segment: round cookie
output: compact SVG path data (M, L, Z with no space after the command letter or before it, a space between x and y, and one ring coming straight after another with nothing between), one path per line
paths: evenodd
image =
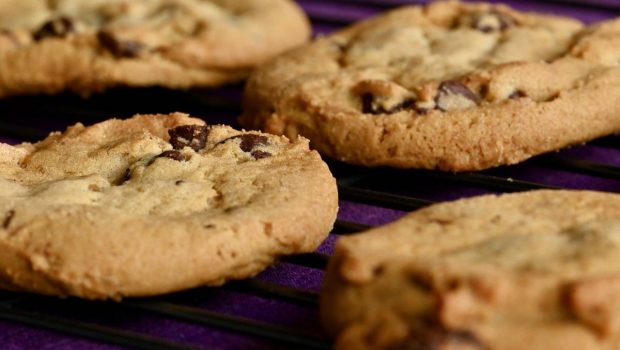
M309 138L313 146L325 155L346 162L362 165L466 171L516 163L537 154L595 138L620 129L620 22L616 20L585 28L576 20L546 15L518 12L502 5L449 1L401 8L362 22L279 57L254 72L247 85L244 104L245 113L240 119L241 125L291 137L300 134Z
M178 113L169 115L139 115L127 120L112 119L88 127L78 124L61 133L53 133L42 142L12 146L0 143L0 286L13 290L96 299L154 295L202 285L219 285L230 279L240 279L256 274L282 255L313 251L328 234L335 219L337 208L337 191L334 179L316 151L309 150L307 140L300 138L290 141L284 137L251 132L240 132L223 125L205 126L203 121Z
M485 196L434 205L412 213L393 223L339 240L328 268L321 299L321 314L325 328L337 337L336 349L445 349L530 350L563 349L588 350L617 349L620 343L620 195L586 191L551 191L547 190L497 196Z
M133 86L163 86L171 88L187 88L197 86L213 86L244 79L254 66L306 41L310 34L309 23L303 12L290 0L64 0L51 1L30 0L0 0L0 97L19 94L52 93L68 90L85 95L118 85Z

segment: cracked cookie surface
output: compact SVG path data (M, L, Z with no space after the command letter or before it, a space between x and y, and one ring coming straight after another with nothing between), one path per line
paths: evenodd
M163 86L173 88L187 88L197 86L212 86L243 79L253 67L288 49L305 42L310 34L309 24L303 12L290 0L73 0L0 0L0 96L37 93L56 93L67 89L85 95L118 85L135 86Z
M328 268L321 297L321 314L325 328L337 337L336 349L465 349L506 350L581 349L588 350L617 349L620 339L620 195L587 191L551 191L547 190L497 196L485 196L436 205L414 212L391 224L339 240Z
M286 54L259 69L251 76L246 88L242 125L278 134L307 136L319 151L332 158L359 165L468 171L516 163L534 155L592 139L620 129L620 50L614 49L620 41L620 20L614 20L587 27L572 19L539 14L518 12L506 6L449 1L398 9L360 23Z
M316 151L309 151L307 140L300 138L290 141L284 137L250 132L241 132L222 125L204 125L203 121L177 113L169 115L139 115L127 120L113 119L88 127L78 124L61 133L53 133L42 142L12 146L0 143L0 288L64 296L70 295L94 299L152 295L203 285L219 285L230 279L244 278L259 272L281 255L313 251L327 235L335 219L337 207L337 192L334 179Z

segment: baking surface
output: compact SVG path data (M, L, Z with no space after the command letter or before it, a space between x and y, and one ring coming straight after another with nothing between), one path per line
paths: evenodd
M620 192L620 140L620 136L609 136L586 145L535 158L519 165L488 170L481 173L454 175L429 172L382 169L365 169L334 163L329 163L339 181L341 197L339 219L335 232L319 249L318 253L285 260L249 281L232 283L220 288L202 288L148 300L129 300L120 304L87 302L34 297L0 292L0 342L2 349L124 349L130 346L155 349L260 349L329 348L329 342L323 335L317 320L316 298L320 289L323 265L338 235L353 230L349 222L374 226L401 217L404 212L429 203L486 193L549 187L581 188ZM113 116L128 116L134 113L184 111L203 118L209 123L232 123L239 110L241 84L214 90L168 91L161 89L118 89L85 100L73 95L21 97L0 101L0 141L12 143L40 139L52 130L62 129L78 121L88 124ZM298 1L311 16L316 34L327 33L346 24L400 4L424 2L399 0L353 0L331 1ZM591 22L620 15L620 0L566 0L562 1L509 1L515 8L567 15ZM50 330L55 326L65 329L65 334ZM83 337L74 334L91 332ZM193 319L179 320L190 315ZM120 329L130 333L118 333Z

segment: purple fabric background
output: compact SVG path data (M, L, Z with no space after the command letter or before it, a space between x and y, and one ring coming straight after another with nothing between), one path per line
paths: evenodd
M234 333L136 312L120 312L115 308L98 307L95 302L93 307L60 308L53 302L43 305L37 305L35 309L71 319L84 320L166 338L178 342L195 344L210 349L284 349L286 346L252 337L239 335ZM220 288L203 288L169 297L178 302L183 302L206 309L317 333L321 332L317 319L316 309L237 292L225 286ZM393 6L414 2L402 0L352 0L346 1L306 0L299 2L312 18L316 33L327 33L347 22L366 17ZM14 323L0 321L0 348L9 350L26 349L93 349L100 350L117 349L121 347L60 334ZM526 162L525 164L491 170L486 173L572 188L584 188L620 192L620 181L575 174L553 170ZM616 0L582 0L582 4L590 3L592 7L576 4L534 1L507 1L519 9L570 15L590 23L620 14L620 2ZM480 188L414 177L405 185L386 182L386 189L429 200L447 200L489 192ZM319 292L323 271L282 263L270 268L255 278L258 280ZM339 218L343 220L374 225L385 223L399 218L404 212L345 201L341 201ZM574 158L591 160L614 165L620 165L620 150L591 146L578 146L560 153ZM241 89L234 87L232 92L220 90L204 92L223 98L230 96L236 102ZM45 130L63 129L66 125L41 118L38 125ZM332 250L337 235L331 235L318 251L329 254ZM17 143L19 139L0 135L0 142ZM234 113L216 117L232 123ZM6 110L0 109L0 121L5 120ZM201 111L208 116L209 111Z

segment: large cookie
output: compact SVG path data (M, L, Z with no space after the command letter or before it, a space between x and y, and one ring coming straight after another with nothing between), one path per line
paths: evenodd
M307 40L310 30L305 14L290 0L58 0L54 1L32 0L0 0L0 96L33 93L54 93L68 89L84 95L117 85L140 86L164 86L172 88L186 88L196 86L211 86L243 79L255 65Z
M78 124L61 133L54 133L39 143L14 146L0 144L0 286L8 289L56 295L72 295L87 298L115 298L158 294L201 285L219 285L230 279L239 279L253 275L272 263L279 255L313 251L330 231L337 211L337 193L335 181L317 153L309 150L307 140L301 138L290 141L283 137L252 132L240 132L226 126L205 126L203 121L178 113L170 115L139 115L127 120L110 120L88 127Z
M244 115L240 119L244 126L293 137L298 134L306 136L317 149L330 157L360 165L464 171L515 163L537 154L595 138L620 129L620 19L584 29L576 20L530 13L521 13L504 6L479 3L468 4L451 1L434 3L425 7L406 7L360 23L282 56L261 68L251 76L246 90Z
M393 223L359 235L342 238L337 244L334 256L329 265L321 301L321 313L326 329L338 337L336 349L398 349L421 350L433 349L538 350L560 349L565 350L617 349L620 345L620 195L585 191L536 191L502 196L485 196L432 206L415 212Z

